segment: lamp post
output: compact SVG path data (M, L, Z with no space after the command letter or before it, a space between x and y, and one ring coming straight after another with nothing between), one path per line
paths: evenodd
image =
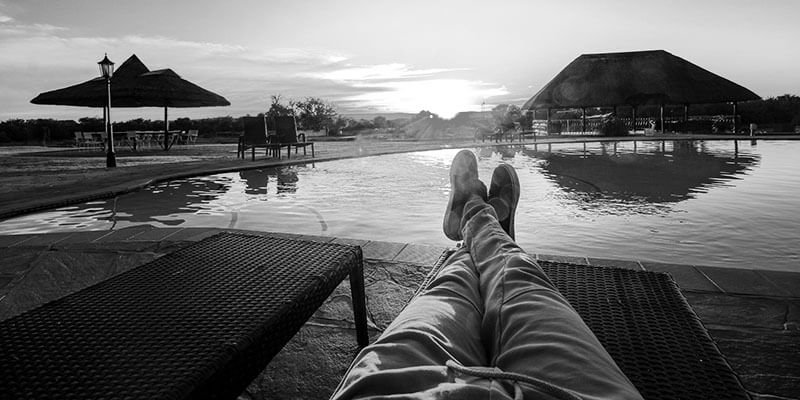
M98 62L102 77L106 78L107 94L106 116L105 127L106 138L108 142L107 151L107 168L116 167L116 161L114 149L113 130L111 123L110 111L111 109L111 80L113 73L114 63L108 59L106 54L103 60Z

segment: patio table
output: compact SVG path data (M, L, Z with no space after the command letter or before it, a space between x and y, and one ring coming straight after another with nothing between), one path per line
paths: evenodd
M310 317L346 276L350 277L357 337L360 347L367 344L362 257L360 247L264 236L221 233L87 288L0 323L0 397L34 399L71 398L79 399L108 398L144 399L233 398L239 395Z

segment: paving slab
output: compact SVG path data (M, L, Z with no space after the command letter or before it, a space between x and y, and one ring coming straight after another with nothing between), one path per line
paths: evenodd
M155 242L165 240L172 235L173 235L183 229L181 228L155 228L157 229L147 230L143 231L129 239L131 241L153 241Z
M393 260L407 244L400 243L377 241L371 241L362 248L364 258L372 259Z
M203 235L207 233L212 230L211 228L199 227L192 227L190 228L183 228L167 237L165 240L178 242L179 241L195 241L199 240L198 237L202 239Z
M0 247L10 247L22 244L26 241L30 240L38 236L37 234L25 234L21 235L6 235L0 236Z
M740 296L722 293L701 293L685 292L684 295L696 313L705 324L710 324L778 330L783 330L790 303L784 299L776 298L745 296Z
M733 293L753 295L774 296L791 296L789 292L773 284L762 275L753 270L747 269L741 269L698 266L697 269L703 273L727 293Z
M61 241L62 241L71 236L74 232L58 232L60 233L55 233L39 234L32 238L21 243L20 245L25 246L51 246L56 244Z
M62 245L72 243L80 243L80 244L93 242L103 237L104 236L108 235L113 231L103 230L97 230L93 231L82 231L76 232L60 241L59 240L59 245Z
M6 286L12 282L13 280L17 279L17 275L10 275L0 274L0 294L6 293L5 292Z
M796 272L778 271L756 271L771 283L791 295L791 296L800 298L800 273Z
M0 274L11 276L15 276L22 275L30 269L30 265L40 256L40 252L45 250L42 248L36 248L36 249L24 247L12 247L8 248L0 248L0 254L3 254L0 258Z
M720 292L721 290L710 280L692 266L686 265L659 263L653 262L641 261L641 264L645 270L649 271L669 273L682 290L713 292Z
M766 397L774 400L779 399L800 398L800 337L800 330L790 333L768 330L743 331L735 327L724 327L714 326L708 330L726 359L748 390L758 393L767 394L779 393L781 397Z
M155 229L150 225L139 225L137 226L129 227L117 230L112 230L109 234L97 239L96 242L101 243L121 242L129 240L141 233Z
M442 246L434 246L418 244L413 244L413 243L406 246L394 257L393 261L417 264L433 265L441 256L443 252L447 250L447 248Z

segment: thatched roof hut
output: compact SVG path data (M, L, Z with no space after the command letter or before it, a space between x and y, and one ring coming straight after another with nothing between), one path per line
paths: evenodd
M734 102L761 99L754 92L664 50L593 54L583 54L568 65L553 79L522 106L524 110L555 108L577 108L675 104L677 105L711 103Z
M163 107L165 123L164 128L164 148L169 149L170 138L167 108L172 107L186 108L193 107L227 106L231 103L221 96L184 79L170 69L150 71L135 54L121 64L112 78L111 91L111 107ZM41 93L30 101L34 104L62 105L106 108L108 103L106 80L102 77L97 77L76 85Z
M226 106L230 104L225 98L184 79L170 69L151 71L144 65L138 57L134 54L121 64L112 78L111 94L113 107L191 107ZM98 77L76 85L41 93L30 101L34 104L63 105L93 107L105 107L107 103L107 91L105 79Z

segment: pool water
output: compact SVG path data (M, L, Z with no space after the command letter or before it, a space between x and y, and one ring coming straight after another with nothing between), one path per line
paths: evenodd
M488 184L493 168L503 161L515 167L523 188L516 218L517 240L528 252L730 267L800 271L800 214L796 211L800 189L799 161L800 141L640 141L488 147L473 149L479 158L480 177ZM449 149L342 160L274 169L252 170L172 181L114 198L33 214L0 222L0 234L110 229L146 224L161 227L220 227L428 244L453 245L441 232L441 222L449 192L449 166L458 149Z

